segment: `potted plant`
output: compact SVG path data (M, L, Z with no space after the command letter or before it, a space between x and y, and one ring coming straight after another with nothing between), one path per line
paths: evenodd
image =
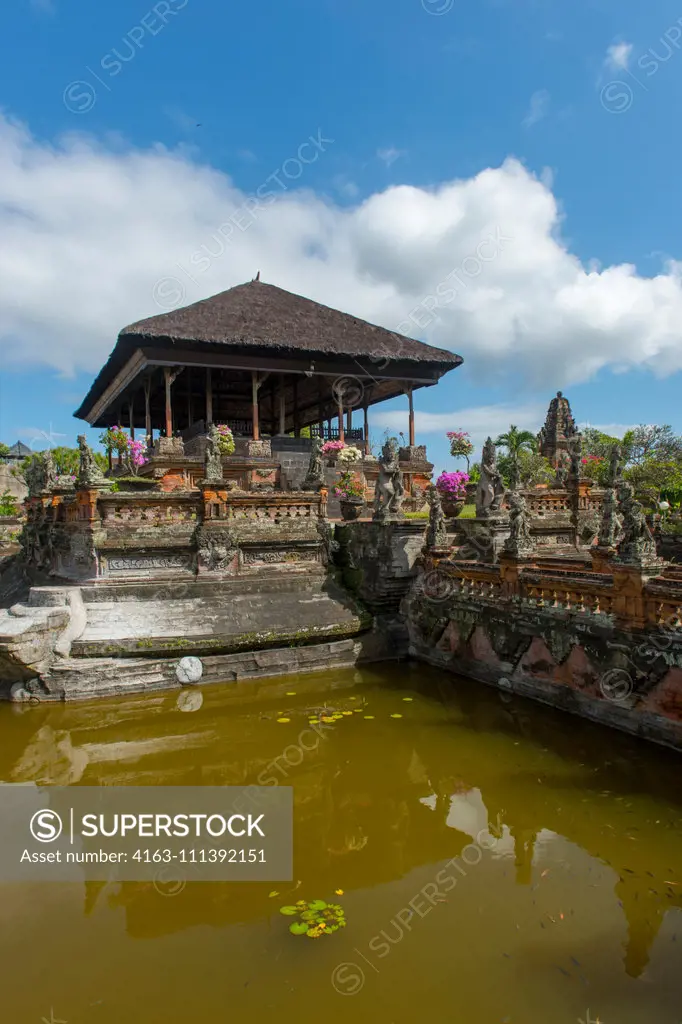
M346 446L338 451L338 461L345 466L348 466L362 460L362 452L356 446Z
M227 456L232 455L235 450L235 442L231 428L225 424L217 424L216 428L218 432L218 446L221 456Z
M454 518L458 516L464 507L466 499L466 486L469 480L468 474L461 472L443 472L436 481L436 488L440 494L443 511L448 518Z
M340 452L346 447L344 443L338 440L335 441L328 441L323 444L320 451L323 456L327 457L329 466L333 466Z
M364 489L362 483L351 475L350 471L343 472L333 490L334 495L339 499L342 518L346 521L353 521L359 518L364 507Z

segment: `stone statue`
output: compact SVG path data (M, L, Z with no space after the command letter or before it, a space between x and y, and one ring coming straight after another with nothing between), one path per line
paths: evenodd
M379 473L375 488L373 520L380 521L403 519L401 508L404 498L404 490L399 463L398 446L395 438L388 438L382 449L382 454L379 460Z
M48 450L43 455L45 479L45 490L53 490L57 485L57 476L52 451Z
M515 557L529 556L533 551L533 544L530 531L531 517L525 500L518 491L514 491L509 494L510 514L510 535L504 545L504 552Z
M557 456L556 472L553 484L553 488L563 489L566 487L570 463L569 457L565 451L561 451Z
M486 518L500 512L501 504L505 491L501 473L497 470L496 459L496 449L491 437L488 437L483 449L480 472L480 478L475 496L476 514L477 518Z
M442 507L440 495L435 485L430 485L427 492L429 507L429 517L425 540L424 549L425 553L438 551L448 547L448 537L445 525L445 517Z
M622 446L615 444L611 446L609 463L608 487L613 488L618 487L622 480Z
M639 564L643 562L651 562L657 559L656 545L645 519L642 506L634 497L634 489L631 483L621 482L618 493L623 520L623 536L618 546L618 562Z
M208 431L205 453L205 458L204 479L207 481L217 482L222 481L223 477L222 456L220 450L220 436L217 427L212 423Z
M79 435L77 439L80 452L79 467L76 484L79 487L95 487L107 483L102 472L97 465L93 454L86 441L85 435Z
M617 510L618 506L617 493L615 487L609 487L604 493L602 504L601 518L598 539L598 546L612 548L616 546L617 539L620 532L620 524Z
M323 442L319 436L312 437L311 452L307 473L302 485L303 491L319 491L324 484L323 464L322 459L321 450Z
M576 434L568 440L568 452L570 460L570 479L574 482L580 481L581 475L582 435Z

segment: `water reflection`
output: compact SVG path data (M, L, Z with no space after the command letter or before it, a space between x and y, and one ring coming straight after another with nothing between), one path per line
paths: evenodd
M597 727L461 682L453 698L451 681L424 671L405 675L401 691L380 672L338 677L332 704L344 716L325 732L315 748L282 761L283 750L293 748L326 683L312 678L260 687L259 698L209 687L193 714L178 706L176 694L90 705L33 709L30 715L0 717L0 765L5 781L68 785L238 785L254 783L278 764L278 782L295 787L295 881L277 886L281 897L273 903L270 884L191 883L161 892L151 884L84 884L82 911L95 920L102 911L124 914L126 934L132 939L159 939L199 928L258 925L271 919L277 904L305 895L328 895L341 886L347 895L360 894L358 945L369 960L372 937L384 931L396 942L395 911L368 894L399 891L402 908L457 857L470 866L472 903L460 897L468 937L475 915L497 901L488 945L507 943L500 957L524 956L560 984L571 973L588 984L591 945L602 928L605 943L613 947L611 913L625 915L627 939L618 954L627 976L635 980L645 972L662 925L682 909L678 758ZM565 923L583 938L581 956L562 948L563 961L544 963L543 956ZM494 838L478 860L469 853L483 832ZM453 897L440 889L436 909Z

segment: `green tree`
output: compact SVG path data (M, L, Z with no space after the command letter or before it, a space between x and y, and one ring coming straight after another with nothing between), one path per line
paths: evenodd
M19 512L19 506L18 501L9 491L5 491L0 496L0 516L16 516Z
M532 487L541 484L547 485L552 483L555 477L555 471L549 460L535 451L530 451L523 449L518 452L516 463L518 475L518 483L525 487ZM498 468L502 474L506 485L511 486L511 477L513 469L512 458L508 455L501 455L498 460Z
M508 466L509 486L513 489L518 486L520 470L519 456L522 451L531 452L536 450L537 441L535 435L526 430L519 430L517 426L512 424L507 432L499 435L495 441L495 446L506 448L506 456L509 461Z
M10 451L10 447L4 443L0 442L0 459L6 458Z

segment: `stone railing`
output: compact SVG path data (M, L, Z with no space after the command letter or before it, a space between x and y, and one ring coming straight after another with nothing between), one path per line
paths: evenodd
M422 578L425 597L443 602L449 599L488 603L502 607L511 602L543 612L594 616L637 628L660 627L682 630L682 579L665 575L651 577L644 571L634 566L614 566L614 573L581 571L574 569L563 571L554 567L524 566L503 558L500 565L483 566L478 563L427 558L423 561Z
M190 523L196 521L200 513L201 503L198 495L187 494L150 492L139 494L119 492L111 494L100 494L97 504L102 523L105 528L121 526L162 526L177 523Z

